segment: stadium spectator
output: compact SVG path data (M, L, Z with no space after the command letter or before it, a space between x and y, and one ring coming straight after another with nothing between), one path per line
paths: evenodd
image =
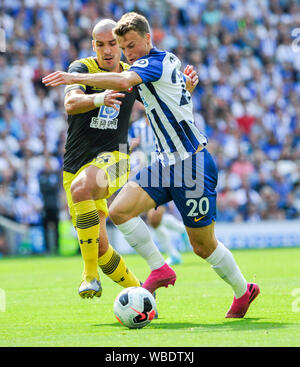
M41 77L52 71L67 68L71 61L92 54L89 41L89 31L98 20L104 18L118 19L125 11L140 11L149 19L156 46L173 51L181 58L184 65L188 63L195 65L198 71L200 82L193 94L194 110L201 127L209 138L209 149L215 154L219 167L219 190L221 197L231 195L227 205L228 215L224 211L224 206L220 206L219 219L235 221L239 220L299 218L300 210L299 170L300 150L300 66L300 53L292 48L292 29L300 25L300 1L262 0L198 0L161 2L156 0L130 1L109 0L103 1L78 0L53 2L49 0L39 1L3 0L0 15L0 27L5 30L6 42L6 52L0 54L0 214L21 222L41 222L41 197L38 182L38 174L44 169L45 152L49 152L52 161L56 169L61 169L66 126L63 99L63 88L47 89L41 83ZM239 159L241 151L246 157L250 189L256 191L264 204L252 203L241 216L238 200L243 184L240 175L243 169ZM291 171L275 174L277 165L282 162L295 162ZM21 184L27 169L29 182Z
M61 181L60 172L57 171L52 167L48 157L46 157L44 168L39 175L39 181L40 191L42 195L43 203L43 224L46 246L47 251L50 253L58 253L59 237L59 212L60 208L59 201L59 191L61 187Z

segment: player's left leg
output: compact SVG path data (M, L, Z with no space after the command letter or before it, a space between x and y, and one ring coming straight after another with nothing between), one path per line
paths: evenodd
M201 190L191 192L191 190L184 185L179 188L175 187L172 191L172 195L174 202L181 214L194 252L209 263L218 275L222 279L232 287L234 294L234 301L232 307L225 317L243 317L247 311L250 304L259 292L258 285L247 283L230 251L219 241L215 237L214 225L216 218L216 198L217 170L213 160L208 151L205 149L196 155L186 160L185 162L193 173L193 177L199 176L198 183Z
M216 239L214 232L214 221L210 225L198 228L191 228L187 227L187 231L190 239L191 244L195 253L196 254L207 261L218 275L222 279L232 287L234 294L234 300L232 306L225 316L228 318L242 318L246 313L250 304L256 297L259 293L259 288L256 284L247 282L240 270L232 254L221 242Z
M231 286L236 297L240 297L247 291L247 283L236 263L231 253L221 242L216 239L214 232L214 220L211 224L196 228L186 227L186 228L194 253L208 262L219 276Z

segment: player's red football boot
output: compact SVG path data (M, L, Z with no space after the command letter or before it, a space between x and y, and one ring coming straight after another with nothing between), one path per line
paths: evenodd
M146 289L151 293L152 293L157 289L164 286L165 287L169 287L167 286L171 284L174 285L176 280L176 274L172 268L167 265L166 263L161 267L152 271L146 280L143 284L142 287Z
M247 286L247 290L245 294L241 297L237 299L235 296L232 304L225 317L228 318L243 318L245 315L252 301L257 297L260 292L259 286L257 284L253 283L248 283Z

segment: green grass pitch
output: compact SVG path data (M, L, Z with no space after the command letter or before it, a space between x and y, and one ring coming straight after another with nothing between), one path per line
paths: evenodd
M77 293L82 271L82 260L80 256L68 257L51 257L5 258L0 259L0 293L1 297L0 314L0 347L26 346L35 347L85 347L89 346L114 347L253 347L300 346L300 248L280 249L234 250L233 254L248 281L254 281L260 285L261 293L251 306L244 319L225 319L224 316L232 301L232 292L229 286L218 278L206 262L191 253L183 254L184 264L175 267L177 274L176 287L162 288L157 291L159 318L144 328L137 330L129 330L118 323L112 311L114 299L122 289L102 274L103 293L101 298L82 300ZM138 255L125 255L127 263L143 281L149 273L148 267Z

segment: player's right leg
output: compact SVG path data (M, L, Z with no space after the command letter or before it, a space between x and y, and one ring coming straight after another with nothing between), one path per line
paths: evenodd
M137 278L127 266L123 257L113 248L109 242L106 227L106 222L107 212L99 210L98 211L100 222L100 227L98 249L98 265L104 274L116 283L125 288L127 287L140 286L141 282ZM96 296L100 297L102 293L102 289L100 281L97 282L94 278L91 282L87 281L85 275L79 289L79 295L83 298L92 298ZM98 209L100 200L96 202ZM106 203L102 204L104 208Z
M143 285L143 287L147 289L152 293L159 287L166 287L170 284L174 285L176 278L176 274L166 263L151 237L149 229L143 220L138 216L143 212L147 211L156 206L155 202L141 186L135 182L130 181L121 190L112 203L109 209L109 213L110 217L117 227L123 234L128 243L146 260L152 272Z
M77 232L82 256L84 261L84 266L83 279L79 288L79 294L84 298L100 297L102 292L98 271L98 264L107 276L124 287L133 286L139 286L140 282L127 267L123 258L112 248L107 239L106 226L105 220L108 214L108 209L105 199L99 199L99 197L107 195L107 182L105 178L105 172L98 167L91 165L87 165L76 175L64 171L64 187L66 191L68 204L73 224ZM85 212L85 217L80 222L80 210L86 205L93 206L93 217L98 223L92 222L88 219L89 213ZM73 202L73 196L76 202Z
M84 264L84 268L81 283L78 290L79 295L83 298L92 298L95 296L100 297L102 293L102 289L99 277L98 268L98 255L100 224L100 217L94 200L97 194L105 196L107 188L103 187L101 192L97 186L96 178L99 170L95 167L89 166L85 166L74 175L64 171L64 186L67 194L67 198L73 225L75 226L77 234L82 257Z
M95 198L100 196L104 197L107 193L107 184L100 187L97 183L97 177L103 176L102 182L105 183L105 173L100 171L97 167L91 166L87 166L74 177L69 188L71 199L71 203L75 220L75 225L84 264L83 278L78 291L79 295L83 298L92 298L95 296L100 297L102 293L102 289L99 277L98 268L98 254L100 227L100 219L98 210L95 202Z
M140 282L137 278L127 266L123 257L110 245L108 237L106 227L106 223L107 211L100 211L99 209L100 225L99 245L98 256L98 264L102 271L107 276L116 283L125 288L127 287L140 286ZM101 204L101 200L96 202L98 209Z

